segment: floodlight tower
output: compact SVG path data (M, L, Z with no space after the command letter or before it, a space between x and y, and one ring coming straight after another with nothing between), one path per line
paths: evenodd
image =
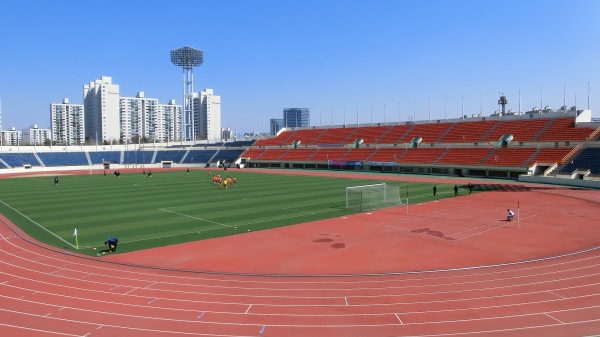
M181 134L182 140L188 141L190 140L195 142L196 138L194 121L193 86L193 67L200 66L203 62L203 51L186 46L178 49L171 50L171 62L175 65L183 68L183 77L184 89L182 117L182 125Z

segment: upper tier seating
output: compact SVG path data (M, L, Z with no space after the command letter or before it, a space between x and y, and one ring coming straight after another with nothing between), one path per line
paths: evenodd
M283 131L273 138L266 138L258 139L254 144L254 146L270 146L281 145L285 143L286 141L295 131L289 130L285 130L287 131Z
M438 123L434 124L417 124L406 134L399 141L405 143L411 142L413 138L418 136L422 138L422 143L433 143L437 142L440 137L451 127L452 127L454 123Z
M489 133L485 139L485 141L492 142L498 142L502 136L508 134L513 134L513 141L520 142L526 142L533 141L535 137L539 134L542 129L552 121L551 119L525 119L521 120L500 121L493 130Z
M480 142L486 133L498 122L496 121L479 121L475 122L463 122L455 123L448 133L441 138L438 142L449 143L473 143Z
M586 127L582 128L575 128L575 119L571 117L569 118L555 118L552 123L535 141L541 142L548 141L583 141L593 133L595 129Z
M352 143L355 139L348 139L351 134L357 129L355 128L329 128L311 143L315 145L328 144L348 144Z
M397 125L393 126L384 134L377 140L377 144L395 144L399 143L399 139L409 130L413 127L412 123L411 125Z
M357 128L354 133L350 135L349 141L352 142L359 138L363 138L363 144L373 144L377 143L378 139L388 132L393 127L389 126L368 126L364 127Z
M299 140L301 145L307 145L311 144L322 134L327 130L325 129L301 129L303 130L298 130L290 137L288 139L284 145L291 145L294 141Z

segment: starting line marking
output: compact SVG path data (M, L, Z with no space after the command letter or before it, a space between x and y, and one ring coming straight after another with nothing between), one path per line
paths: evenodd
M252 305L251 303L245 312L245 314L247 314L252 306Z
M396 318L397 318L400 323L400 324L404 324L403 323L399 317L397 313L395 313Z

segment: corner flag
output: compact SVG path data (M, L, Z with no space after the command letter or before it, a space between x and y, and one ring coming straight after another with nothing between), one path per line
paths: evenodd
M74 229L74 234L76 242L76 249L78 249L78 237L77 228Z

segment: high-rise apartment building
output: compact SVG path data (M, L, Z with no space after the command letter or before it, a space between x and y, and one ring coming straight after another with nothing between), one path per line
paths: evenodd
M119 85L113 84L111 77L103 76L101 78L84 86L83 94L84 98L84 112L85 138L91 140L97 139L101 142L118 142L121 136L120 118L119 109Z
M40 128L36 125L33 125L28 128L22 129L22 134L23 144L28 145L44 145L44 143L49 142L51 138L51 129L46 129Z
M309 127L310 123L310 114L308 108L286 108L283 112L283 122L285 128L298 128Z
M84 106L80 104L70 104L68 98L65 98L62 104L57 103L53 103L50 105L51 115L51 132L52 142L56 144L73 145L78 145L84 143L85 139L84 132Z
M181 112L181 106L176 105L174 99L167 104L159 104L158 99L152 98L145 98L143 92L139 92L135 97L121 97L119 102L120 106L121 134L121 139L126 140L139 137L148 141L159 142L180 141Z
M17 131L15 127L12 127L8 130L3 130L1 131L2 143L3 145L8 146L12 145L13 146L17 146L21 144L22 142L22 131Z
M158 99L152 98L145 98L144 92L140 92L134 97L119 97L120 134L120 139L125 140L129 140L133 138L138 138L155 139L155 132L157 125L157 115L159 114L158 105Z
M198 94L194 93L194 114L197 138L201 140L208 140L210 141L221 140L221 104L220 96L214 95L213 89L206 89Z
M92 140L97 139L101 142L114 143L129 141L133 138L139 138L154 142L181 141L181 106L176 105L174 99L167 104L160 104L156 98L146 98L143 92L138 92L135 97L119 97L119 85L112 84L112 78L105 76L84 86L84 111L85 139Z
M159 104L158 107L159 112L157 121L156 136L157 141L168 142L174 141L175 142L181 140L181 116L182 106L176 105L175 100L170 100L168 104Z

